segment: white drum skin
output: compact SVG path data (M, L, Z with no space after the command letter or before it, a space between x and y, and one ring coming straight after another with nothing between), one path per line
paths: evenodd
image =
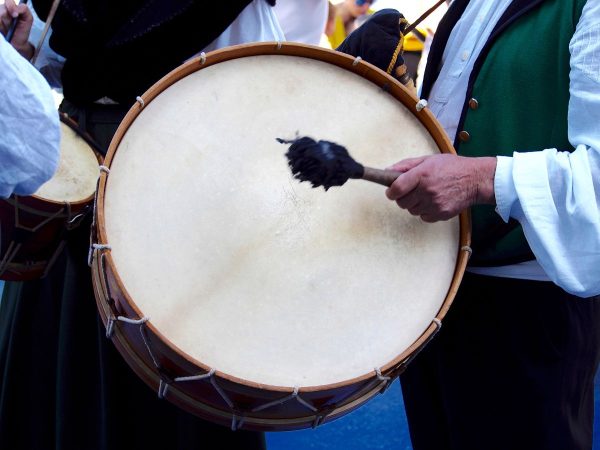
M216 371L213 376L235 402L231 411L244 410L249 429L290 429L308 427L316 414L298 400L261 409L260 405L296 392L317 409L329 409L328 421L363 403L376 391L382 376L396 368L432 333L432 324L444 315L466 263L460 248L469 243L462 218L428 225L385 199L384 187L355 179L326 192L293 179L284 156L287 147L274 139L307 136L343 144L356 160L366 165L383 168L403 158L452 151L440 132L433 135L398 97L418 101L390 78L362 61L354 72L349 57L307 46L287 44L274 51L258 44L208 54L206 67L196 61L182 66L144 95L144 104L131 109L109 151L110 175L102 176L97 211L101 246L96 253L94 277L100 312L107 324L118 316L149 320L140 326L117 321L115 342L130 364L153 388L161 377L175 404L224 424L236 412L225 413L227 400L198 387L200 399L169 379ZM137 326L144 327L151 338L149 362L145 343L133 342ZM394 95L360 73L362 69L398 90ZM151 376L159 359L169 376ZM106 305L107 296L117 299L113 308ZM428 115L428 127L437 127ZM235 398L239 391L250 398Z
M95 193L99 170L98 157L82 137L77 134L71 127L61 121L61 151L59 165L56 172L52 178L40 187L34 195L39 198L56 202L81 202L91 198Z

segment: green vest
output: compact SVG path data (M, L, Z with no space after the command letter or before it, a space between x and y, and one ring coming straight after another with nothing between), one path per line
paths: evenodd
M586 0L545 0L542 4L520 17L498 36L491 46L478 74L472 82L463 117L464 126L459 127L458 154L466 156L500 155L511 156L513 152L525 152L542 150L548 148L572 151L574 147L568 142L567 117L569 94L569 44ZM479 205L472 208L473 230L473 250L472 265L489 266L508 264L530 260L534 258L519 224L513 219L506 225L491 206Z

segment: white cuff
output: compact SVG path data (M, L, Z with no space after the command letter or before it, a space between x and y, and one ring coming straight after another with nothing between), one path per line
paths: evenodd
M494 188L496 203L496 211L506 223L508 222L513 205L518 199L517 193L513 179L513 157L498 156L494 180Z

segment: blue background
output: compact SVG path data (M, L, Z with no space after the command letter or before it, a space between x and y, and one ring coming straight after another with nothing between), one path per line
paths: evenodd
M384 394L376 396L366 404L347 415L333 422L325 424L314 430L305 430L290 432L267 433L268 450L342 449L347 450L412 450L403 406L401 389L397 380ZM595 407L596 415L594 423L594 450L600 450L600 436L598 436L600 428L600 377L597 375L595 386Z

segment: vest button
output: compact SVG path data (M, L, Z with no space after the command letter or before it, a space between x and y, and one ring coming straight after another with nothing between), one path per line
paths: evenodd
M474 110L478 109L479 105L478 101L474 98L471 98L468 103L469 107L473 110Z
M470 140L470 135L466 130L465 132L464 130L459 133L459 140L463 142L466 142Z

